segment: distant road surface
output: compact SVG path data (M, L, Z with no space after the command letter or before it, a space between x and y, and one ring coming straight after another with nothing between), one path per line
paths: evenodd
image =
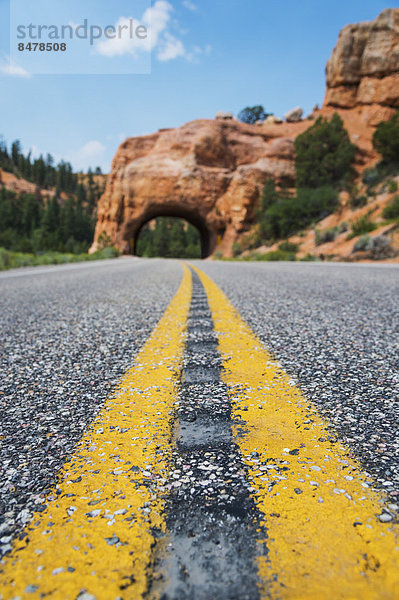
M165 600L210 600L399 598L399 426L399 266L304 263L246 263L125 258L117 260L0 272L0 556L0 598L41 598L83 600L158 598Z

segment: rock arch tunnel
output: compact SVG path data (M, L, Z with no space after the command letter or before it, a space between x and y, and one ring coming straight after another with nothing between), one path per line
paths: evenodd
M128 139L121 144L114 158L104 193L99 203L95 236L91 251L98 249L103 234L124 254L134 253L140 231L147 222L158 216L180 217L195 226L200 232L203 258L218 252L224 257L233 256L233 246L253 223L259 196L267 179L273 178L277 185L294 182L295 172L293 159L294 147L292 140L280 137L279 133L233 121L202 120L189 123L177 129L160 130L154 134Z
M133 255L137 255L138 243L142 229L152 220L159 217L170 217L182 219L194 226L198 231L200 239L201 253L201 259L208 258L215 250L218 242L221 238L221 233L218 233L208 227L206 221L199 215L182 207L171 208L152 206L142 217L137 223L134 223L131 229L131 237L129 243Z

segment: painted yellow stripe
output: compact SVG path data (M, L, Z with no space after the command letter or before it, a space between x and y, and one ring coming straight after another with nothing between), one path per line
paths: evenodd
M244 322L219 288L204 274L196 269L206 290L224 363L222 378L228 386L233 408L233 416L241 422L236 425L236 441L248 466L256 503L264 517L264 525L267 531L268 558L258 562L264 597L294 600L321 600L330 598L352 600L399 599L399 543L397 526L381 523L378 519L384 499L368 487L367 478L343 444L327 441L331 436L326 423L302 395ZM261 463L257 464L251 452L256 452Z
M16 545L11 555L3 563L0 578L0 595L5 599L17 597L34 599L46 594L53 600L75 600L84 589L99 600L140 599L147 588L147 572L152 560L153 527L164 530L162 490L168 475L168 461L171 450L171 412L177 393L176 387L184 350L186 325L191 297L191 274L185 266L181 286L158 325L138 355L133 368L125 374L114 395L110 398L61 474L57 488L48 498L49 505L45 512L35 515L27 530L27 537Z

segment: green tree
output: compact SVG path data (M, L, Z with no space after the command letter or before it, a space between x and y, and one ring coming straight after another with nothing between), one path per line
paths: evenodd
M251 107L247 107L241 110L238 115L238 119L242 122L250 124L253 124L258 121L264 121L272 113L266 113L264 107L261 105Z
M399 110L390 120L381 122L378 124L373 136L373 147L382 155L384 162L389 163L399 164Z
M20 140L16 140L12 143L11 150L11 157L13 164L17 167L18 167L19 161L19 157L21 153L22 147L21 149L21 144Z
M330 186L327 186L316 189L298 189L296 197L281 197L275 202L270 205L265 212L261 224L261 230L262 236L266 239L275 240L285 238L295 233L308 226L313 222L323 218L335 210L338 204L338 194L336 190Z
M356 148L350 141L349 136L343 125L343 121L336 112L330 121L322 117L318 118L314 125L297 137L295 141L296 153L297 188L316 188L328 185L338 187L353 176L352 166L355 156Z
M267 210L274 204L279 200L279 195L276 190L274 180L272 179L268 179L263 189L262 193L260 197L259 206L257 210L257 217L259 225L259 230L262 237L267 237L269 232L269 228L267 216Z

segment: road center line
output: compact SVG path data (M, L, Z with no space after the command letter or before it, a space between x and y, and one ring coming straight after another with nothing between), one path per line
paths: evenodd
M0 597L4 599L19 598L39 599L48 594L52 600L74 600L85 591L99 600L139 599L146 592L156 533L166 530L163 514L165 485L168 479L168 468L171 451L172 410L177 397L177 386L183 359L186 326L191 297L191 275L185 266L184 275L178 291L158 325L137 356L134 366L125 375L60 474L59 483L47 499L48 505L44 512L35 514L11 553L1 562Z
M209 599L228 600L235 598L242 600L257 600L259 596L256 557L265 551L264 545L257 544L257 532L262 515L251 498L245 465L232 434L231 409L225 384L220 380L220 357L206 295L198 276L194 272L192 303L189 317L183 375L179 393L179 408L176 415L175 443L171 463L170 494L165 503L165 517L168 533L164 540L165 551L159 553L155 566L153 592L158 591L163 600L180 600Z
M235 429L235 439L246 462L256 504L263 514L269 555L258 560L263 597L296 600L319 600L325 598L374 600L399 598L399 552L398 529L396 524L381 522L392 518L385 506L385 498L372 488L372 483L344 446L334 440L328 425L306 399L241 318L223 293L208 276L196 269L207 293L223 362L222 380L227 385L234 415L242 424Z

